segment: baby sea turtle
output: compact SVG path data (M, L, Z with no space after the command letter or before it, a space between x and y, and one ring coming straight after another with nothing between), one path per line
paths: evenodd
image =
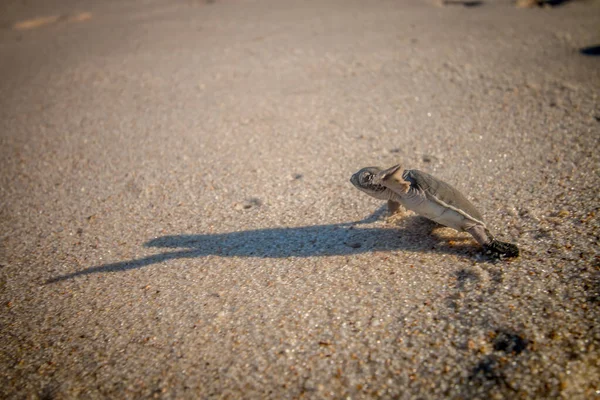
M390 211L394 212L401 206L445 226L452 228L458 231L466 231L472 235L488 254L498 257L516 257L520 254L517 245L496 240L488 230L479 211L458 190L446 183L428 174L418 170L403 170L399 164L386 170L375 167L364 168L352 175L351 182L358 189L378 199L387 200Z

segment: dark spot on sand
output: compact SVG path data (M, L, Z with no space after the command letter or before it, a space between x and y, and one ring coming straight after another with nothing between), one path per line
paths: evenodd
M584 47L579 50L580 54L581 54L589 56L600 56L600 45L594 45L596 46L592 46Z
M480 276L476 272L466 269L462 269L456 272L457 285L456 285L458 289L465 289L465 286L471 283L476 283L480 281Z
M529 341L521 336L515 333L504 331L498 331L493 343L495 351L501 351L510 354L519 354L527 348Z
M428 155L426 154L422 156L422 161L425 163L430 163L439 161L438 158L432 155Z
M483 3L483 1L474 0L468 1L470 0L444 0L443 3L445 5L454 5L463 6L468 8L481 6Z
M472 373L470 377L471 379L488 380L500 381L502 379L502 375L500 369L500 365L497 359L492 355L484 358L475 366Z
M262 205L262 201L260 199L256 198L249 198L242 203L238 203L234 204L234 209L239 210L237 211L247 210L253 208L258 207Z
M349 243L344 243L349 247L354 248L356 249L362 247L362 244L358 242L353 242Z

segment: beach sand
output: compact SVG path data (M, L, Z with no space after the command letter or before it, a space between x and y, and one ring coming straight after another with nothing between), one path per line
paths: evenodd
M600 244L600 153L600 1L571 1L553 7L518 8L510 1L457 2L393 1L158 0L107 2L57 1L7 2L0 6L0 398L388 398L591 399L600 397ZM356 170L369 165L389 167L398 163L430 173L460 189L482 212L496 238L520 245L519 259L495 261L486 258L469 235L442 228L410 213L387 219L382 203L354 189L348 179Z

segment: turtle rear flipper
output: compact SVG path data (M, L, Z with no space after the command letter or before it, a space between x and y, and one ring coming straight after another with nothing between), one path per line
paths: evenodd
M486 253L496 257L504 257L511 258L519 256L519 249L516 245L509 243L500 241L493 239L487 244L483 245L484 249Z

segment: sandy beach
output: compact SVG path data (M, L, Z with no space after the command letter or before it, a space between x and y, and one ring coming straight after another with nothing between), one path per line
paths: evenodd
M524 9L509 1L397 1L155 0L107 2L64 0L7 1L0 8L0 397L8 399L134 398L245 399L600 399L600 1L564 1ZM481 211L490 230L501 240L518 244L522 256L511 260L491 260L468 234L441 227L408 211L389 218L384 203L357 191L348 179L364 166L391 167L397 163L432 174L456 187Z

